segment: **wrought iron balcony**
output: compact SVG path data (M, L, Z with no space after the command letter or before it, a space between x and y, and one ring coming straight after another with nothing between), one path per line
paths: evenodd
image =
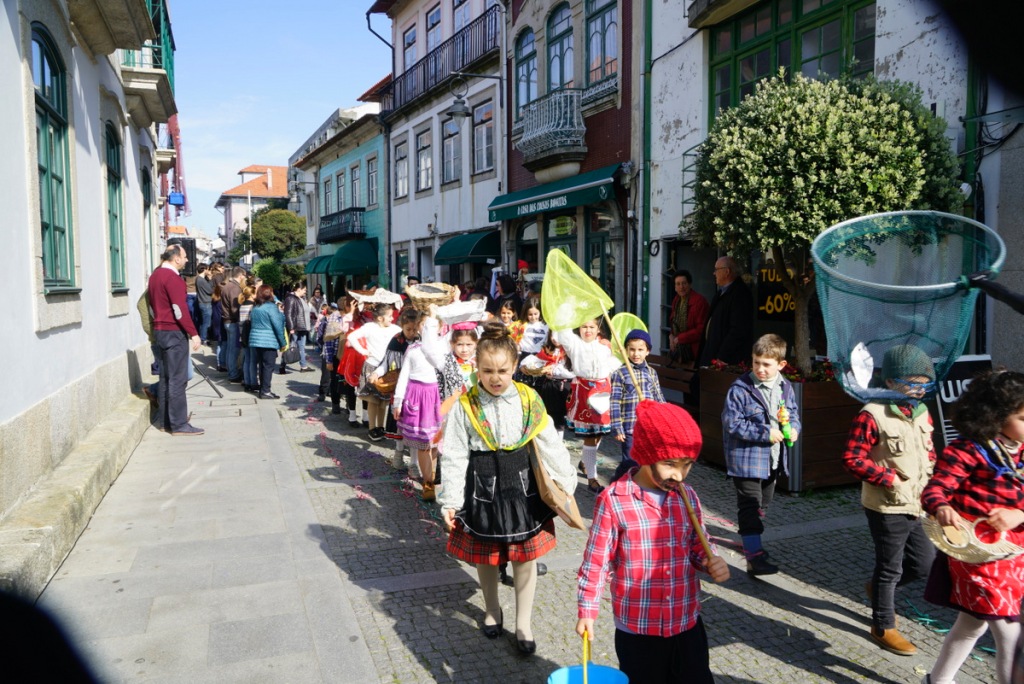
M448 83L455 72L468 70L473 64L490 55L497 56L500 47L501 15L498 6L494 6L396 77L383 91L381 101L382 115L386 116L406 106L442 85Z
M365 235L364 215L366 211L364 207L351 207L322 217L321 216L317 239L318 243L322 244L340 241L359 236Z
M522 136L515 145L524 155L524 163L528 167L548 158L555 157L561 162L571 158L581 160L587 151L584 140L586 129L582 112L582 89L559 89L526 104L522 111Z
M166 123L171 116L177 112L174 96L174 41L166 5L162 0L151 0L153 22L158 34L158 41L148 41L138 50L121 50L121 70L129 113L138 127L147 127L154 123Z

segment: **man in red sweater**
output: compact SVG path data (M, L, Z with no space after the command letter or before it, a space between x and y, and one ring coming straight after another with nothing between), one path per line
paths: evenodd
M189 341L193 352L199 349L200 339L188 311L186 293L186 285L180 274L188 259L184 248L178 244L170 244L161 256L161 264L150 277L148 285L150 304L153 311L153 331L157 347L160 351L160 375L157 425L159 429L181 436L200 435L205 431L189 424L186 394L187 371L190 360Z

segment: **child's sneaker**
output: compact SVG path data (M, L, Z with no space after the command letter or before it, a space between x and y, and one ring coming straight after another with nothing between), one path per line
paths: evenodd
M779 567L769 561L767 553L763 551L747 557L747 573L752 576L757 576L775 574L779 571Z

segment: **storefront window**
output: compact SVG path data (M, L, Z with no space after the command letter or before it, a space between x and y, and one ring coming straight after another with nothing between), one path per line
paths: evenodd
M516 244L517 248L516 254L517 262L521 260L527 262L529 271L532 273L540 271L539 256L538 227L536 220L521 224L517 234Z

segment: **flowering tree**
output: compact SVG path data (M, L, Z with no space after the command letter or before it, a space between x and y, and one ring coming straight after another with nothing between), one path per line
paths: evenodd
M811 372L808 307L815 288L813 268L809 265L809 247L814 238L825 229L844 220L877 212L917 209L953 211L960 205L957 161L945 136L946 123L923 106L918 88L902 82L840 80L814 81L797 74L790 81L783 73L762 83L739 106L720 113L699 153L696 172L695 211L691 219L691 234L699 245L712 245L735 256L764 251L795 303L795 364L804 373Z

